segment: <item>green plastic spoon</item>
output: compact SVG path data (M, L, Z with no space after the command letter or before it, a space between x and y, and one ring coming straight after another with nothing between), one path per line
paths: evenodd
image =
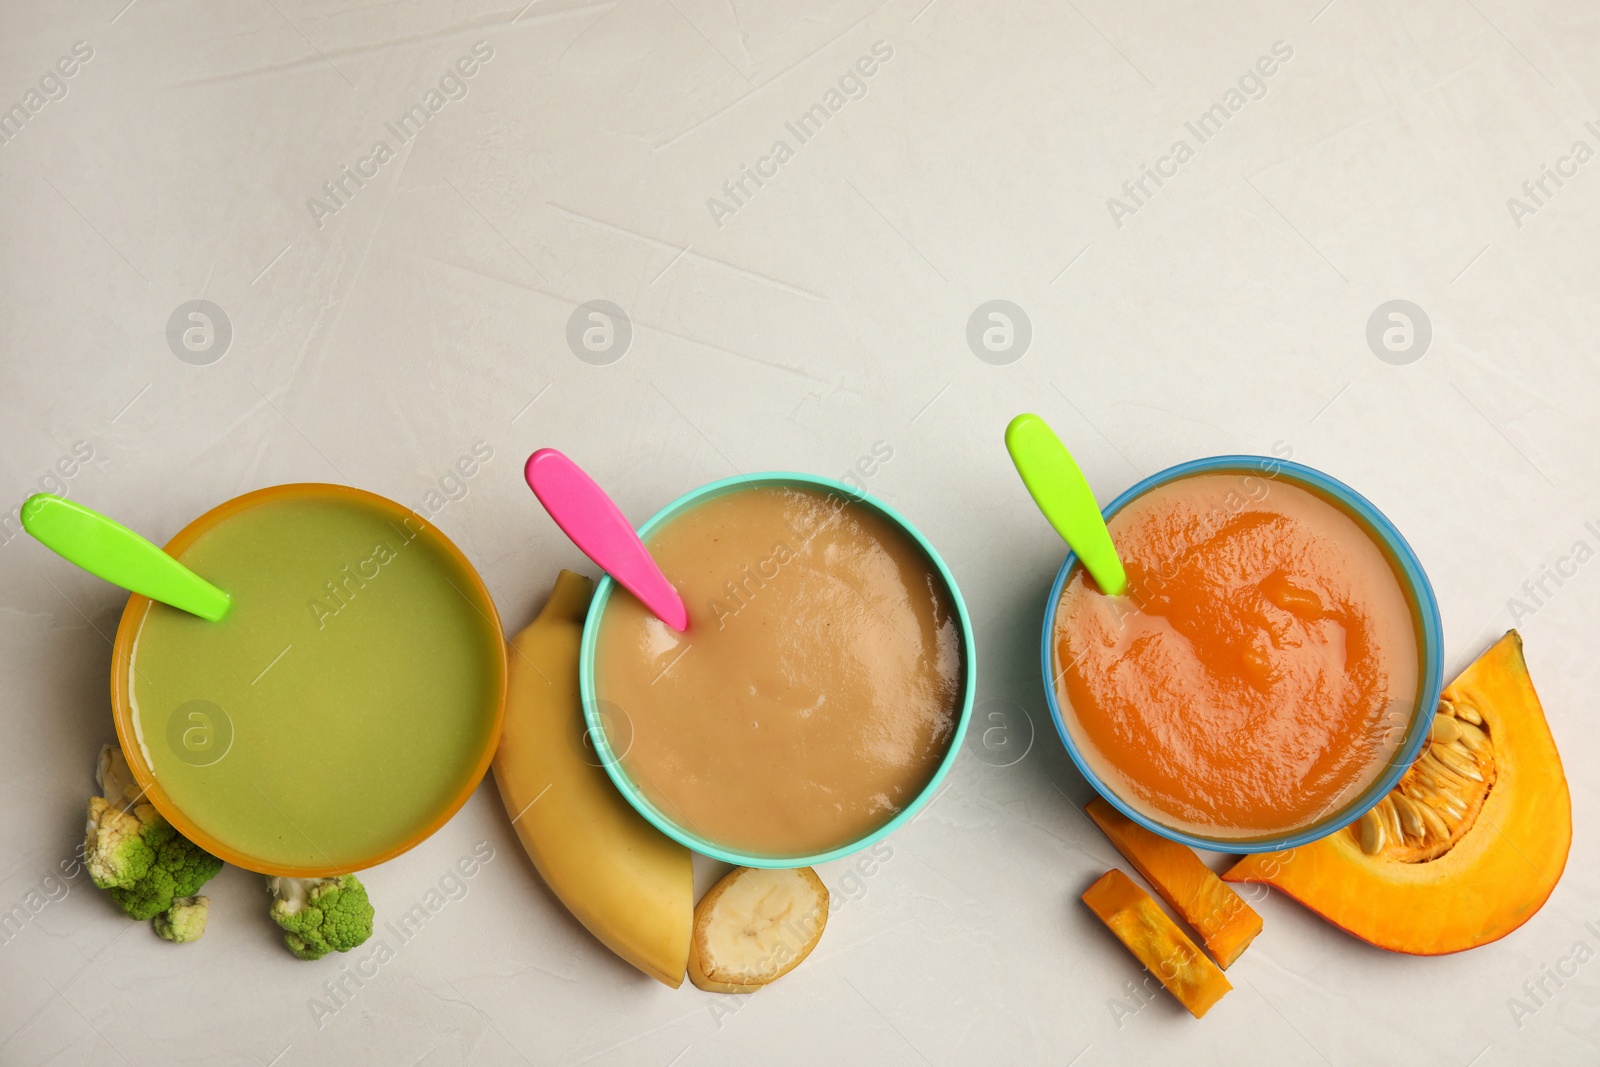
M230 596L195 574L153 543L120 524L80 504L53 494L34 494L23 505L20 519L25 530L47 547L84 570L121 587L212 621L219 621L230 608Z
M1126 590L1127 578L1094 495L1082 471L1058 437L1038 415L1024 413L1012 419L1004 435L1008 451L1028 491L1045 517L1078 557L1102 591L1110 595L1122 595Z

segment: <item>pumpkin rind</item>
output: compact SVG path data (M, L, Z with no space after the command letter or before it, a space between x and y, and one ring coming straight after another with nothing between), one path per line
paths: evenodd
M1571 802L1559 755L1524 660L1520 635L1511 630L1446 688L1442 699L1472 708L1482 718L1493 747L1495 778L1470 828L1442 855L1419 863L1365 854L1352 831L1342 829L1312 844L1281 852L1246 856L1223 876L1224 881L1265 883L1279 889L1347 932L1385 949L1419 955L1441 955L1477 947L1505 936L1530 919L1550 896L1563 871L1571 844Z
M1081 895L1084 902L1134 955L1197 1019L1201 1017L1232 988L1220 969L1216 967L1150 897L1117 868L1107 872Z
M1124 857L1189 926L1199 934L1205 946L1223 970L1229 967L1262 929L1262 918L1187 846L1162 837L1133 822L1098 796L1087 805L1086 811Z

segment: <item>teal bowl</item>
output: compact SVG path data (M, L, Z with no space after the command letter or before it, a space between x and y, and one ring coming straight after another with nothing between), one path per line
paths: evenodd
M1395 786L1417 758L1427 738L1443 686L1443 635L1439 609L1434 591L1418 557L1396 527L1375 506L1349 486L1313 468L1285 460L1247 455L1225 455L1183 463L1155 474L1130 487L1103 510L1108 521L1129 502L1158 486L1196 474L1226 473L1295 485L1334 503L1367 532L1389 560L1411 609L1419 647L1418 697L1402 721L1392 721L1388 728L1399 733L1397 749L1375 780L1348 804L1308 826L1257 838L1210 838L1166 826L1132 805L1097 774L1071 734L1054 680L1057 666L1053 648L1056 614L1064 587L1079 563L1069 552L1051 587L1041 634L1041 666L1047 703L1059 736L1078 770L1101 797L1136 823L1161 836L1196 848L1238 854L1282 851L1304 845L1346 827L1382 800Z
M765 486L809 488L833 493L879 512L917 544L943 580L962 638L963 686L958 719L945 756L922 791L888 822L862 838L817 855L781 856L749 853L726 848L681 826L657 809L628 777L610 743L597 694L595 675L595 651L602 618L610 600L620 587L607 575L599 582L588 613L582 637L579 666L580 688L587 730L599 762L630 805L663 833L694 851L736 865L766 868L797 868L839 859L875 844L915 817L935 793L955 762L962 747L974 701L976 689L976 653L968 611L955 580L935 549L910 522L889 506L848 485L829 478L790 472L767 472L718 480L678 498L649 519L637 532L645 540L666 523L697 504L732 491Z

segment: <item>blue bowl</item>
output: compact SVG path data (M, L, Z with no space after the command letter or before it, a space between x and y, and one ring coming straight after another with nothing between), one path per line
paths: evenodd
M830 492L875 510L915 541L943 580L961 632L964 680L960 711L946 754L922 791L898 814L870 834L829 851L812 855L782 856L748 853L724 847L683 827L657 809L628 778L608 739L595 683L595 652L602 616L618 585L607 575L598 583L585 623L580 650L579 681L587 729L599 761L623 796L644 818L668 836L695 851L732 864L768 868L792 868L809 866L844 857L878 842L915 817L936 792L956 760L964 740L976 692L976 653L968 610L951 573L933 546L900 513L847 484L827 478L790 472L768 472L722 479L704 486L673 501L645 523L637 532L646 539L663 525L693 506L725 493L747 488L767 486L807 488Z
M1354 822L1390 792L1418 756L1428 736L1443 684L1442 627L1435 593L1417 557L1398 530L1374 505L1344 483L1302 464L1256 456L1235 455L1206 458L1174 466L1149 477L1126 490L1103 511L1108 520L1131 501L1154 488L1193 474L1230 473L1288 482L1337 503L1369 533L1395 567L1412 610L1420 645L1419 698L1406 723L1400 746L1380 776L1370 786L1340 810L1303 829L1275 837L1251 838L1207 838L1159 824L1122 799L1090 766L1068 730L1054 685L1055 668L1052 644L1056 614L1064 585L1077 565L1076 555L1069 553L1055 578L1045 610L1041 644L1041 661L1047 701L1056 729L1078 770L1100 795L1134 822L1162 836L1196 848L1232 853L1272 852L1310 843Z

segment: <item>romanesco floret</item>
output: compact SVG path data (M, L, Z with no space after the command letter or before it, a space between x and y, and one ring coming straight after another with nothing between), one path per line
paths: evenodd
M96 887L110 890L112 898L132 918L146 921L168 910L176 898L191 896L223 867L221 860L183 838L151 804L144 802L120 750L107 744L100 753L95 777L104 795L89 799L85 846L85 865Z
M345 952L365 942L371 936L374 912L364 887L354 875L347 874L331 878L309 879L274 877L268 879L268 886L274 898L270 911L271 917L285 932L285 945L300 959L317 960L331 951Z
M152 922L154 931L162 938L177 943L186 943L198 940L204 932L208 916L209 898L203 895L176 898L168 910L155 916Z

